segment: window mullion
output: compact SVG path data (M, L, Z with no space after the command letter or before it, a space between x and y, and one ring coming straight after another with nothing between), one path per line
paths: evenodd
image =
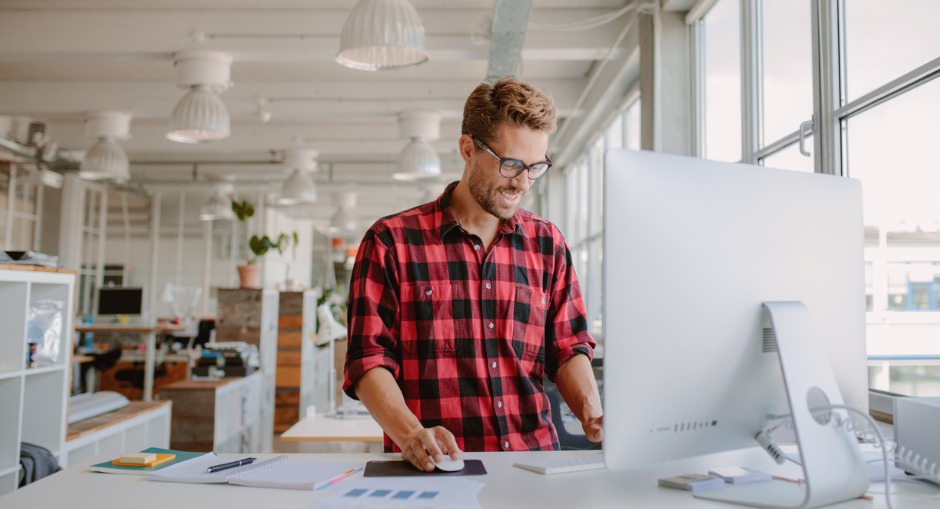
M741 0L741 105L742 125L741 136L742 150L741 157L742 162L753 164L757 163L756 155L759 148L760 138L760 110L762 90L761 79L761 65L760 0Z
M814 163L816 172L834 175L843 175L842 161L843 140L840 120L835 113L841 103L841 72L840 15L839 0L813 0L812 11L813 64L814 114L813 132L815 143Z

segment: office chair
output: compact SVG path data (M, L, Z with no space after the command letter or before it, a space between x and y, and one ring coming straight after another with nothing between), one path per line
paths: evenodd
M85 383L84 392L96 392L100 373L115 366L122 354L121 348L117 347L113 347L107 350L90 352L86 353L93 358L92 362L81 365L80 370L82 382ZM89 369L94 374L94 378L89 381L88 376Z

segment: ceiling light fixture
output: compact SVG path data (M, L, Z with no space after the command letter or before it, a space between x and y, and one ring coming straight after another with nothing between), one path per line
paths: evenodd
M96 142L86 153L84 158L80 164L79 173L80 178L91 180L110 180L120 182L128 180L130 176L129 169L129 159L117 140L124 140L129 138L130 113L120 111L104 110L87 112L84 117L86 135L97 138Z
M232 197L234 190L233 182L227 181L217 184L214 188L212 193L207 200L201 209L199 217L201 221L214 221L218 220L231 221L236 219L232 206Z
M425 31L417 12L407 0L361 0L350 13L342 29L340 49L335 60L342 65L355 69L375 71L415 66L429 60L424 47Z
M328 232L334 237L343 237L352 235L357 227L357 223L352 211L356 204L356 196L355 192L346 191L333 194L334 201L338 203L339 207L330 220Z
M176 82L179 87L188 88L189 92L178 102L171 115L169 130L165 136L172 141L183 143L197 143L221 140L230 137L230 118L224 103L217 94L233 86L230 80L231 55L222 52L209 50L185 50L174 55L174 66L176 74Z
M284 181L280 195L276 201L278 205L285 205L289 206L312 203L317 200L316 188L310 173L315 172L317 168L316 159L318 154L316 150L299 148L284 150L284 165L292 170L291 175Z
M440 134L440 114L435 111L412 111L398 114L400 136L410 140L399 155L397 170L392 177L397 180L410 181L439 177L441 173L441 166L440 157L430 142L439 138Z

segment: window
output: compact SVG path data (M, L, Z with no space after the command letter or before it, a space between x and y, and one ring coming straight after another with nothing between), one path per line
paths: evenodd
M39 250L39 225L38 207L42 199L43 186L30 176L30 172L13 164L8 164L4 170L0 165L0 244L3 250L17 251L32 250Z
M563 231L572 254L588 316L589 331L599 340L603 340L603 281L602 276L604 219L603 214L603 162L605 150L616 148L639 149L640 140L640 101L637 93L629 94L627 106L615 116L598 135L585 154L566 170L565 178L565 227Z
M812 2L781 0L718 0L700 19L691 20L697 74L696 107L702 116L695 139L704 140L699 155L712 159L734 160L729 140L740 141L743 159L773 167L846 175L861 180L864 194L865 290L870 387L911 395L940 395L940 191L940 176L933 163L933 147L940 138L940 79L940 42L932 25L940 16L940 3L932 0L902 0L888 4L879 0L820 0ZM727 76L736 71L742 85L736 89ZM806 128L801 150L799 123L813 120ZM756 40L739 51L732 40ZM742 66L732 63L742 53ZM719 35L714 33L718 25L726 30ZM753 94L754 101L740 100ZM721 78L729 81L721 90Z
M800 123L812 118L813 101L812 88L812 59L810 26L811 22L810 1L764 0L761 4L761 40L763 52L760 69L764 70L760 78L762 90L762 127L760 144L762 148L796 131ZM811 172L813 160L809 158Z
M708 12L700 23L703 61L701 65L704 79L704 89L702 95L704 99L703 120L704 125L703 142L703 156L709 159L725 161L737 161L741 159L742 150L741 139L741 73L740 0L719 0Z

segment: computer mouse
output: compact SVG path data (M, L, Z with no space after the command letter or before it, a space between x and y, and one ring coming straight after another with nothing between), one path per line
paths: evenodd
M452 472L461 470L465 467L464 462L462 459L453 460L448 456L443 456L442 461L436 462L435 467L437 469L446 472Z

